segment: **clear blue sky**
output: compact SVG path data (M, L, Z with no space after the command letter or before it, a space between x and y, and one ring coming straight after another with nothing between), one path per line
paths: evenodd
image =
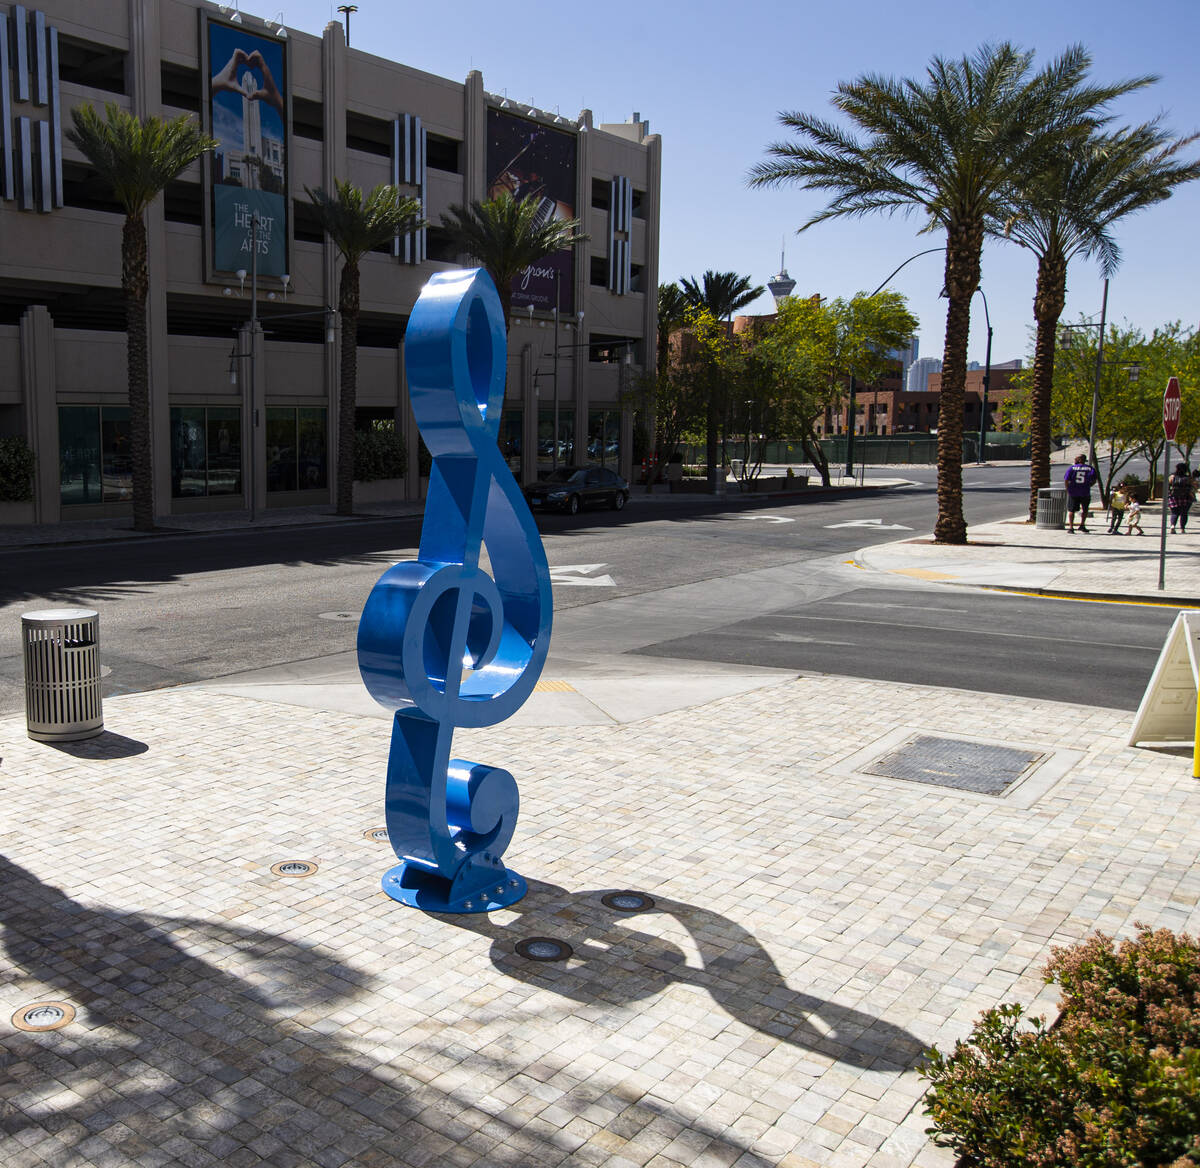
M989 41L1010 40L1045 61L1072 43L1083 43L1094 57L1093 77L1105 81L1153 72L1163 80L1115 107L1122 120L1139 121L1163 112L1177 134L1200 129L1200 94L1195 57L1200 40L1200 0L1093 0L926 0L916 5L883 0L811 4L769 2L665 4L652 0L637 5L575 9L462 1L453 7L361 0L351 19L351 45L456 81L478 68L488 89L570 117L589 107L598 122L627 121L635 109L663 139L661 280L666 281L713 270L734 270L764 284L777 270L785 236L788 268L800 292L842 297L871 290L910 254L943 242L939 236L919 235L915 219L878 217L820 225L798 236L795 229L824 202L798 189L765 192L747 189L744 175L782 133L776 114L786 108L833 117L829 99L838 82L869 73L920 77L932 55L960 56ZM1118 227L1123 261L1109 292L1109 318L1150 328L1173 319L1199 325L1200 181ZM983 283L994 327L993 362L1027 356L1030 346L1035 266L1030 254L1012 245L990 244L983 255ZM890 285L907 296L919 319L921 356L942 356L945 306L940 254L916 259ZM1069 269L1066 320L1099 313L1102 285L1096 266L1079 260ZM283 14L288 25L315 34L339 14L328 0L293 0ZM983 361L985 335L982 305L976 297L969 357ZM766 296L751 311L771 311Z

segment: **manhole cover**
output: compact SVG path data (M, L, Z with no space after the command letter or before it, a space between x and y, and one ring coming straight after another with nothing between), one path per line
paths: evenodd
M385 843L389 842L389 836L386 826L380 826L368 830L363 833L364 838L372 841Z
M516 944L515 949L518 954L531 960L543 962L551 962L566 961L571 957L573 950L571 946L565 942L551 938L539 937L524 939Z
M75 1008L65 1002L45 1001L31 1004L20 1009L12 1016L11 1022L17 1029L28 1032L42 1032L60 1029L75 1019Z
M314 874L317 870L316 862L293 860L278 863L272 866L271 871L275 875L285 877L306 877Z
M318 614L319 619L331 621L352 622L358 622L360 614L358 612L344 611L331 611Z
M630 891L619 891L605 895L601 899L601 903L610 908L623 912L641 912L655 908L655 901L650 897L641 893Z
M861 769L863 773L941 786L988 795L1000 795L1044 758L1043 753L968 741L918 735Z

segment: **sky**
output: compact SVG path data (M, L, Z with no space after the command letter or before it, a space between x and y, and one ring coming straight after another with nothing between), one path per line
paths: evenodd
M798 295L850 296L874 290L907 256L944 243L942 235L921 233L919 219L880 216L823 223L797 235L800 225L826 205L825 197L797 188L750 190L745 178L771 142L787 136L777 117L785 109L837 120L830 99L839 83L869 74L921 78L932 56L959 57L1004 39L1036 53L1035 68L1077 42L1093 55L1093 79L1106 82L1152 73L1161 81L1114 104L1118 123L1136 123L1161 114L1177 135L1200 130L1200 92L1194 59L1200 39L1200 0L1089 0L932 0L900 5L891 0L856 0L855 4L748 0L733 4L694 0L686 6L646 0L637 5L550 8L459 0L448 25L442 5L400 5L388 0L360 0L350 26L350 46L460 82L472 68L481 71L485 89L571 118L590 108L596 123L628 121L636 110L663 143L661 282L699 275L707 269L738 272L763 285L778 271L782 249ZM1200 186L1200 181L1116 226L1122 261L1109 290L1108 319L1149 329L1176 319L1200 327ZM991 360L1028 359L1032 348L1032 309L1036 264L1032 254L1008 242L985 246L982 283L994 334ZM942 357L946 303L940 296L944 257L934 254L913 260L887 286L905 295L919 320L920 356ZM1069 270L1065 321L1099 317L1102 275L1092 261L1074 260ZM318 35L330 19L343 19L329 0L292 0L281 16L289 27ZM975 297L968 358L983 362L986 338L982 298ZM773 304L766 294L746 311L770 312Z

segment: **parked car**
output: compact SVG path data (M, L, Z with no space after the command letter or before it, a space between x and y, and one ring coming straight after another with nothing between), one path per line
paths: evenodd
M533 510L560 509L575 515L583 506L606 505L619 512L629 499L629 489L625 480L610 469L594 466L564 466L551 471L547 477L524 487L524 495Z

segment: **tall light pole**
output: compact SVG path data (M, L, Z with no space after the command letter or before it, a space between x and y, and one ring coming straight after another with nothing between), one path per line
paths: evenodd
M850 378L848 400L848 416L846 462L846 474L853 477L854 435L856 421L855 410L856 378L852 368ZM922 250L907 258L900 264L869 294L868 299L881 291L907 264L922 256L945 251L945 246Z
M993 331L990 321L990 315L986 295L980 285L976 290L983 299L987 336L980 421L980 434L978 456L978 464L982 466L985 461L985 451L987 431L987 420L988 398L990 383L990 365Z
M557 469L558 461L559 421L559 336L560 301L560 273L556 268L555 275L555 284L553 377L553 430L552 469Z
M753 399L746 399L745 403L747 407L746 424L746 455L743 470L743 480L748 479L748 473L751 461L752 442L751 431Z
M1089 428L1089 462L1095 468L1097 464L1095 439L1096 435L1099 397L1103 364L1103 351L1109 279L1105 278L1103 288L1101 316L1099 321L1086 321L1075 324L1065 324L1057 326L1063 330L1068 330L1068 338L1063 339L1063 346L1067 347L1069 336L1069 330L1098 328L1098 340Z
M337 6L337 11L344 14L345 18L347 47L350 48L350 15L358 10L357 5L349 4L345 4Z

